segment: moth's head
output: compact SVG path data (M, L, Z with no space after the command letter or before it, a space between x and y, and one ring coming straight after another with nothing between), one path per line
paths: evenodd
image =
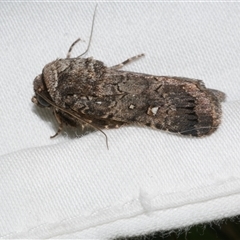
M35 78L33 83L34 87L35 96L32 97L32 102L36 104L37 106L42 107L50 107L51 105L43 99L40 95L45 95L47 91L46 90L42 76L42 74L39 75Z

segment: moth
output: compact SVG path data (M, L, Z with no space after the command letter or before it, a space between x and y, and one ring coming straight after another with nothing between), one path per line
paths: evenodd
M75 58L70 57L71 51L73 47L79 40L79 39L71 45L66 58L55 60L49 63L43 68L42 73L35 78L33 83L35 94L32 99L33 103L40 107L51 108L59 125L58 131L53 137L57 136L61 132L64 124L74 127L83 124L88 124L101 131L103 129L118 128L123 125L128 125L133 123L137 123L154 128L184 135L188 135L199 137L211 134L216 130L221 121L221 101L225 99L225 94L220 91L206 88L203 81L188 78L165 76L156 76L140 73L120 70L124 65L144 55L142 54L126 60L120 64L110 67L105 66L103 62L92 58L82 58L83 54Z

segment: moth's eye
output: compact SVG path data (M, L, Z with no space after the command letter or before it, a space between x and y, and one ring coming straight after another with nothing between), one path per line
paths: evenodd
M44 100L41 96L37 95L36 96L37 100L40 106L41 105L43 107L47 107L51 106L49 103Z

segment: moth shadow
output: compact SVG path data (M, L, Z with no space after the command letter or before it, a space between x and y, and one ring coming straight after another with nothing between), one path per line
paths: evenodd
M73 139L82 137L96 131L92 126L88 125L84 125L79 123L80 124L76 127L69 126L63 125L63 128L61 134L60 132L58 136L55 137L61 136ZM37 107L34 105L32 108L32 112L42 119L40 120L42 120L49 123L50 122L52 126L53 132L50 133L49 137L54 135L57 131L59 126L53 113L51 109L49 109Z

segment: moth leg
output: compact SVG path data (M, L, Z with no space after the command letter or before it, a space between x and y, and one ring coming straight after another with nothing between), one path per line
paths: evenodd
M71 54L71 52L76 43L77 43L81 40L80 39L79 37L77 40L73 42L68 51L66 58L70 58Z
M140 58L140 57L144 56L143 52L142 54L137 55L133 57L129 58L121 63L113 66L110 68L115 69L120 69L121 68L125 65Z
M57 113L55 109L54 110L53 112L56 119L59 125L57 132L56 131L55 135L49 137L51 138L54 138L55 137L62 131L63 127L63 123L61 119L61 116Z

